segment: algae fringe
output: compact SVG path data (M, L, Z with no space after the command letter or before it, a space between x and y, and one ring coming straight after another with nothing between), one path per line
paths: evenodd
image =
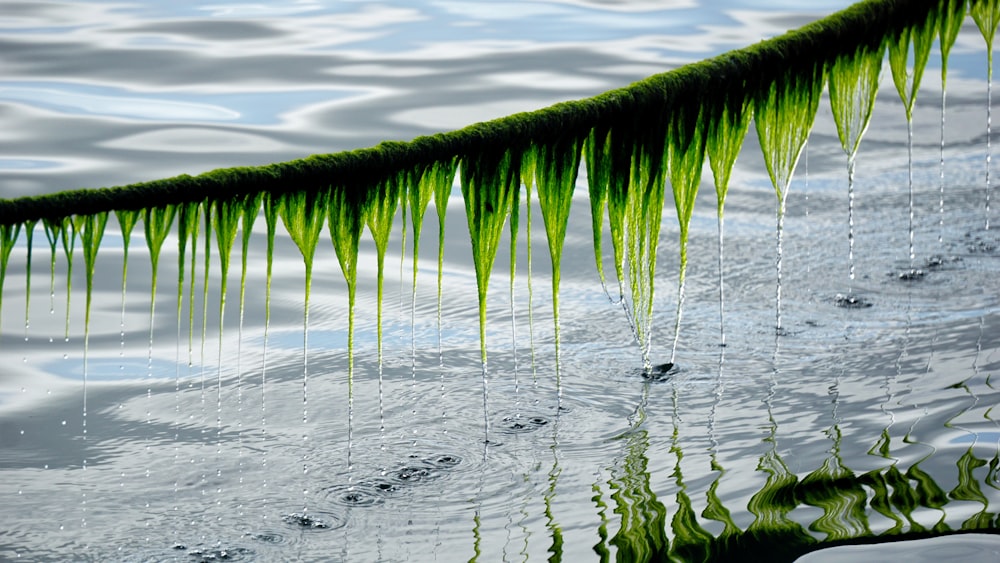
M243 216L245 228L262 207L272 220L276 211L303 254L306 270L306 324L312 257L325 217L352 294L360 226L367 224L377 242L381 264L396 208L409 202L416 246L427 204L433 192L442 236L444 209L456 167L464 197L480 299L480 334L484 334L487 285L503 226L519 204L520 183L535 181L553 263L553 313L558 348L559 263L566 221L581 160L587 168L597 270L603 284L602 235L606 211L610 227L619 295L648 369L650 362L653 292L657 247L666 183L670 183L681 233L678 307L674 343L679 332L686 262L687 231L705 157L709 158L715 178L720 227L730 171L753 113L778 198L779 253L784 202L798 155L809 134L820 94L826 83L851 82L858 65L844 62L880 56L887 44L893 75L909 119L932 40L941 35L943 66L960 21L970 11L982 31L991 55L998 4L992 0L867 0L781 36L650 77L591 98L567 102L405 142L390 140L373 147L254 167L229 168L112 188L84 189L0 201L2 236L0 282L4 279L6 258L22 231L30 241L36 221L42 221L55 259L57 241L61 241L70 265L76 237L93 216L114 212L121 222L126 250L134 222L143 218L154 271L161 245L178 209L200 204L209 230L211 208L227 216L232 230ZM227 271L235 229L218 239L223 272ZM866 108L851 107L848 120L858 124L854 150L867 121ZM88 249L88 269L92 268L94 249ZM485 365L487 349L482 341L481 354ZM781 325L779 288L777 326Z

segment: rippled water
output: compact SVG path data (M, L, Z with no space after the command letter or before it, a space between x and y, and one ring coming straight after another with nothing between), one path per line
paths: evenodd
M999 498L996 370L1000 341L998 235L984 229L985 54L980 35L969 20L949 61L944 223L939 225L939 54L933 52L915 114L918 281L898 279L909 268L905 118L888 76L857 160L856 279L848 280L846 162L825 100L792 187L786 229L783 337L774 336L774 197L752 133L735 172L726 212L726 347L720 347L714 197L706 185L692 222L689 281L677 371L646 379L621 307L609 303L595 274L586 191L578 189L562 264L562 409L557 404L547 253L539 210L533 209L531 293L522 241L512 306L506 253L499 255L489 298L489 443L485 442L475 283L462 204L454 196L449 207L440 351L438 347L433 223L424 228L414 317L410 317L411 235L390 241L382 385L375 347L374 244L362 242L354 382L346 378L346 290L329 241L320 241L312 292L307 356L303 354L303 265L289 239L278 238L269 327L264 318L266 230L258 219L247 255L246 308L239 311L239 246L231 266L223 334L219 336L219 271L212 239L209 292L202 294L204 236L199 239L192 276L190 247L178 306L177 239L170 237L161 256L155 314L150 318L150 267L140 229L132 236L126 293L122 294L122 243L113 218L99 256L87 362L83 356L83 261L77 253L68 304L64 251L56 245L55 276L50 279L49 244L38 227L29 271L24 237L12 254L3 294L0 463L6 505L0 557L34 560L455 560L596 559L634 554L655 545L692 557L735 531L781 529L822 540L904 532L996 528ZM724 9L685 2L553 2L381 4L10 3L1 4L0 195L8 197L132 182L232 165L264 163L410 138L602 91L799 26L848 3L823 1L809 6L728 2ZM668 360L676 289L676 224L668 204L660 246L653 362ZM850 288L873 306L837 308L836 297Z

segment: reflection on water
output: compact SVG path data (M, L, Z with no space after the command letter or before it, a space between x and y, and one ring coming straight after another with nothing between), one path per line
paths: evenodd
M549 257L512 244L512 290L493 292L486 303L490 374L485 437L475 276L463 213L448 213L439 322L435 260L417 260L415 275L391 266L409 259L398 239L358 241L356 332L349 330L348 287L331 245L308 238L314 254L307 333L303 331L303 255L300 241L275 233L276 209L264 211L265 222L184 206L173 222L125 213L110 218L96 261L89 333L83 312L90 246L69 223L48 221L0 233L5 271L0 340L0 464L8 525L0 534L0 557L39 560L270 560L539 559L594 560L790 558L823 545L998 528L1000 425L995 416L1000 320L997 307L998 236L982 230L984 50L970 23L957 40L950 66L944 224L939 224L939 139L935 84L926 84L914 116L915 246L923 276L901 283L897 273L910 265L905 113L887 89L876 102L874 123L856 162L853 234L848 235L843 151L825 99L809 142L809 178L795 178L785 216L782 338L774 339L773 194L755 145L738 160L727 205L726 348L719 344L716 218L709 192L692 215L684 331L677 345L677 368L646 379L619 305L610 305L595 274L586 202L573 206L562 256L559 340L550 321ZM802 24L813 15L730 2L725 10L699 8L694 2L557 2L480 6L444 2L408 6L199 4L141 5L4 3L0 43L8 70L0 84L0 115L10 150L0 162L4 197L134 181L227 165L270 161L405 138L599 91ZM669 351L676 273L662 268L652 328L654 356ZM233 305L237 268L217 266L220 245L241 254L239 307ZM667 227L659 240L667 257L678 251L678 233ZM843 292L862 295L868 307L837 307ZM140 222L155 245L130 244ZM537 242L545 227L523 216ZM821 3L810 9L826 13L844 3ZM390 292L379 311L378 286ZM521 234L502 233L498 248ZM842 242L853 235L853 261Z

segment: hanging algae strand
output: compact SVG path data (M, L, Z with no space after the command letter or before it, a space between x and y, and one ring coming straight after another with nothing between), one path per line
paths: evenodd
M303 408L302 412L303 434L303 446L307 445L308 437L305 428L308 423L308 350L309 304L311 289L313 262L316 248L322 227L329 195L327 191L299 191L282 194L278 201L278 212L290 237L299 249L304 261L305 271L305 280L303 314L303 365L302 372ZM308 473L307 451L304 448L302 463L304 479ZM307 512L308 487L303 485L303 515Z
M477 284L484 413L484 440L489 443L488 378L486 338L486 300L489 279L495 259L504 224L510 212L517 183L520 179L520 156L508 151L488 152L478 155L465 155L461 161L461 189L463 194L471 240Z
M3 289L10 255L21 229L21 224L5 225L0 226L0 312L2 312L3 296ZM0 323L0 334L2 334L2 323ZM2 315L0 315L0 321L2 321Z
M713 180L717 198L718 251L720 339L720 346L726 346L724 303L724 208L733 167L740 151L748 130L753 107L749 101L737 93L735 87L717 103L710 119L706 142L706 150L713 176Z
M686 273L688 260L687 249L690 223L700 182L706 146L706 142L702 124L703 118L702 109L678 105L674 110L674 116L669 129L669 138L667 144L667 166L673 193L679 228L679 242L680 262L679 266L677 306L673 339L671 348L670 363L672 368L676 358L676 352L679 339L685 292Z
M878 89L881 67L884 56L884 44L880 44L877 49L861 49L852 55L840 57L834 62L829 77L830 104L841 145L847 157L848 185L848 244L849 280L852 285L855 278L854 247L854 204L855 200L854 185L855 159L863 136L868 128ZM851 294L852 289L849 284L847 299L852 299Z
M914 218L913 167L913 127L912 120L913 110L922 75L928 59L936 28L936 18L933 11L925 20L916 26L903 28L894 38L889 39L889 60L894 83L904 106L907 122L909 218L909 253L910 267L912 272L915 258L914 233ZM907 62L910 55L911 43L913 48L913 65L912 72L907 70Z
M118 220L122 236L123 250L122 269L121 309L120 324L120 349L119 356L124 360L125 334L126 296L127 283L128 261L129 251L132 231L139 218L139 213L131 210L116 210L115 215ZM30 249L30 232L29 234L29 251ZM123 363L119 368L124 369Z
M993 53L993 43L1000 20L1000 2L994 0L973 1L970 7L970 12L987 45L987 104L986 137L985 208L985 229L990 230L990 200L991 196L990 173L992 155L991 138Z
M549 144L534 147L535 156L534 161L535 181L539 203L546 232L552 268L552 295L554 330L557 395L560 402L562 394L560 364L559 287L561 276L561 260L566 234L567 225L580 162L580 144L576 138L567 136L558 139Z
M966 0L942 0L940 10L939 44L941 53L941 109L940 142L939 185L939 231L938 240L939 244L943 244L944 217L945 207L945 129L946 115L946 84L949 54L961 29L966 11Z
M783 333L781 292L782 288L782 250L783 228L787 199L791 179L799 157L808 137L817 109L825 78L820 64L813 64L794 71L789 70L783 79L772 82L765 92L760 92L755 101L755 124L767 169L777 196L776 263L777 282L776 287L776 330L779 335Z
M210 209L214 212L216 241L219 253L220 272L218 358L216 381L217 398L216 403L216 416L217 438L219 442L217 453L221 450L223 439L222 408L224 323L228 288L228 276L232 249L235 243L242 207L238 200L223 200L210 203ZM216 476L221 478L221 469L217 469ZM217 488L217 494L221 492L221 488ZM221 459L216 461L221 464Z

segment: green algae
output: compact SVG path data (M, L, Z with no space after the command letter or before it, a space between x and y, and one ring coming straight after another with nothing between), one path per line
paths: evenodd
M679 227L679 254L678 293L674 332L669 363L674 363L679 339L685 292L686 273L688 262L688 247L690 223L700 183L706 148L706 141L700 107L681 107L676 107L669 131L669 139L667 145L667 167L674 199Z
M720 333L720 343L725 346L724 281L724 209L732 171L748 131L753 109L751 99L740 96L735 87L713 107L706 108L708 123L706 138L706 153L713 175L713 182L716 194L717 210L719 291Z
M21 224L15 224L13 225L4 225L0 226L0 313L2 313L3 299L3 291L10 255L17 240L21 229ZM0 323L0 334L2 334L2 323Z
M144 216L145 239L147 244L152 269L151 278L151 310L150 315L152 319L155 303L155 297L157 288L159 259L163 244L167 238L177 210L176 205L167 205L162 207L154 207L146 209Z
M357 280L357 265L360 241L366 221L367 201L360 198L358 193L342 188L334 188L330 195L328 209L328 221L331 238L340 267L348 287L348 363L349 385L353 380L354 326Z
M771 83L765 90L759 93L755 100L755 125L768 173L777 197L777 227L776 231L777 247L776 331L782 331L781 301L783 224L788 193L792 176L811 129L825 81L822 65L814 64L803 69L788 70L782 79Z
M988 79L991 79L992 73L993 43L1000 20L1000 3L995 0L973 0L969 7L969 13L976 24L985 41L987 46L988 68Z
M453 186L458 161L454 158L450 158L444 161L436 163L437 178L434 191L434 200L435 210L438 221L437 285L437 315L439 359L443 363L443 354L441 326L443 268L444 260L445 236L445 226L448 202Z
M108 212L100 212L95 214L80 217L80 233L85 264L86 296L84 328L85 333L84 342L84 353L87 353L89 338L89 331L93 289L97 254L101 244L109 216Z
M499 240L511 208L520 178L520 156L508 150L463 157L461 161L461 188L465 203L466 213L471 239L478 294L479 327L481 354L485 378L487 358L485 333L486 327L486 301L489 279L499 245Z
M278 200L276 207L288 234L301 253L305 268L305 277L303 315L303 393L305 393L308 379L308 341L309 311L313 266L316 248L322 228L329 199L329 191L299 191L282 194ZM307 418L304 411L303 419Z
M515 248L519 207L517 178L525 179L524 167L537 185L553 268L553 312L559 356L558 289L565 228L580 158L586 161L597 271L606 289L601 240L607 210L621 301L642 351L644 366L649 367L655 266L666 174L673 189L681 240L678 306L671 359L679 336L687 259L688 230L706 150L715 178L721 242L723 209L731 171L753 112L769 172L778 197L778 324L780 330L780 238L789 183L809 130L827 67L831 69L831 98L843 99L834 83L861 53L881 53L882 42L888 39L894 80L910 119L921 75L935 34L940 29L943 58L953 43L966 2L941 0L904 6L897 2L869 1L783 36L662 74L599 96L415 140L259 167L235 168L120 187L0 201L0 225L19 224L41 217L53 248L52 267L54 284L55 240L61 240L72 269L72 247L78 228L75 218L113 209L118 214L132 214L207 201L230 202L256 217L263 198L285 201L305 193L328 197L333 176L361 202L379 254L379 331L381 335L383 259L396 206L402 201L404 247L407 205L413 225L414 292L420 232L432 192L439 217L438 309L440 313L445 210L457 161L462 163L462 188L470 230L479 293L481 354L485 365L485 298L500 235L507 216L511 216L511 246ZM316 227L288 224L287 213L280 214L307 263L306 318ZM991 51L996 3L972 2L973 13ZM243 257L240 302L243 309L250 216L243 215ZM850 137L855 152L864 128L852 124ZM332 213L322 201L313 207L332 222ZM232 241L219 256L227 272ZM912 50L914 62L912 74L905 69ZM235 230L227 230L223 238L235 237ZM720 293L722 271L720 241Z
M854 180L856 156L862 139L869 125L879 86L880 74L884 57L884 43L875 49L859 49L856 53L838 58L830 69L829 80L830 103L840 143L847 157L849 213L848 217L849 233L849 280L855 279L854 251Z
M577 178L581 155L581 147L578 138L566 136L546 145L534 147L534 172L536 188L547 239L552 268L552 301L557 381L559 386L560 333L559 310L559 293L562 253L565 241L567 225ZM515 201L519 202L515 193Z
M647 373L651 368L650 352L652 337L656 258L665 196L665 139L659 135L647 135L636 147L632 159L630 181L624 200L616 206L615 200L621 198L613 191L609 192L609 212L616 207L621 207L623 227L617 234L613 217L611 223L613 240L624 236L626 240L628 271L628 283L630 287L632 310L628 311L635 338L639 344L644 369ZM616 263L623 263L624 257L616 257Z
M415 178L410 180L406 193L409 204L413 237L412 246L412 256L413 268L412 273L411 324L415 313L415 305L420 241L425 214L432 199L437 203L442 197L446 200L451 188L455 171L454 158L444 162L435 161L414 174ZM439 233L442 238L439 242L439 256L440 262L443 266L443 225L440 225ZM442 196L437 195L441 190L446 190Z
M365 213L367 226L374 240L376 248L377 266L377 353L379 366L382 365L383 287L384 281L384 260L394 219L406 178L401 174L388 177L380 182L373 198L370 202Z
M838 58L832 67L829 76L830 103L840 143L852 163L870 122L878 89L880 74L884 57L884 47L880 45L876 50L863 49L853 54Z
M912 114L923 73L927 63L932 45L938 26L936 13L932 10L923 22L919 22L915 25L902 28L897 35L888 39L889 60L894 84L903 103L908 122L912 120ZM908 61L912 58L912 67L908 67Z
M177 314L178 318L177 337L179 342L181 337L182 313L185 280L187 247L189 240L192 251L191 260L191 278L188 313L188 362L190 366L193 350L194 298L195 265L197 242L200 220L201 204L191 202L179 206L178 215L178 261ZM180 361L176 369L180 370Z
M49 287L50 299L50 313L54 313L55 281L55 277L57 258L57 248L62 231L69 225L70 217L68 216L58 219L42 219L43 229L50 248L50 283Z
M33 247L34 232L37 221L33 220L29 220L24 223L24 228L26 244L25 288L25 314L24 318L25 322L25 341L28 341L28 330L30 323L30 312L31 290Z
M945 89L950 51L954 45L962 26L967 10L967 0L940 0L939 11L939 47L941 55L941 68L942 96Z

